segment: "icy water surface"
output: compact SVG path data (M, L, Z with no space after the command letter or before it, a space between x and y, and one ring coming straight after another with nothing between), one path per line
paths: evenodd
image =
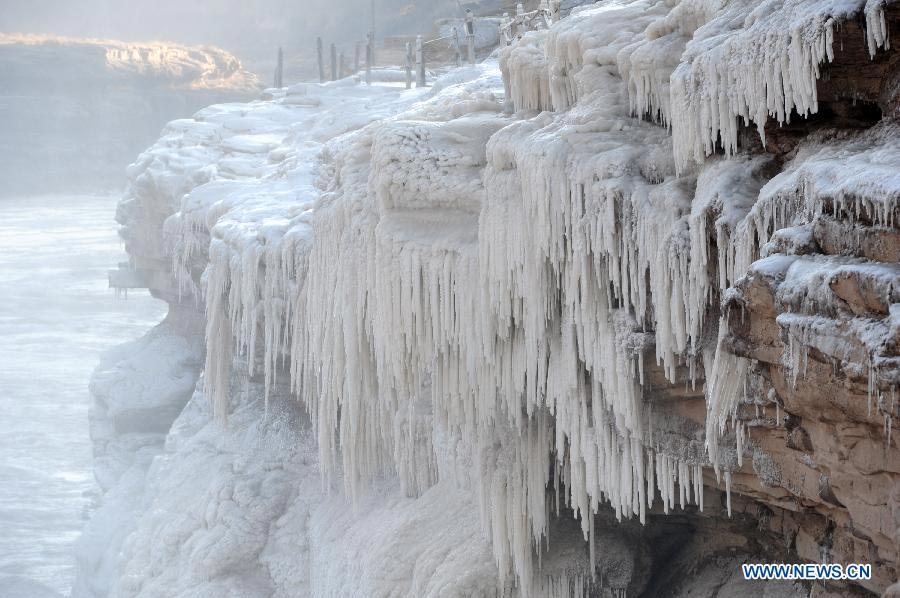
M72 546L79 533L92 488L91 453L88 425L88 379L102 351L139 336L164 316L166 305L143 291L119 300L107 286L106 271L125 259L113 220L116 198L88 196L47 196L0 199L0 597L53 595L42 592L39 583L68 596L74 577Z

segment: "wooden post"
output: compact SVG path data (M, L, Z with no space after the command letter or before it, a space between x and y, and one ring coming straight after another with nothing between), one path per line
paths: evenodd
M459 68L462 64L462 54L461 45L458 28L455 25L452 29L454 51L455 51L456 62L456 66Z
M346 76L346 60L344 52L340 52L338 60L338 71L340 80Z
M412 46L410 42L406 42L405 46L406 50L406 89L411 89L412 85L412 81L413 57Z
M417 88L426 87L425 56L424 43L421 35L418 35L416 41L416 60L417 80L416 84Z
M320 82L325 82L325 71L324 67L323 46L322 38L318 36L317 41L317 55L319 76Z
M279 89L283 87L283 69L284 65L283 56L283 51L282 47L278 47L277 62L274 81L274 87Z
M332 42L330 49L331 75L331 80L334 81L338 79L337 62L337 56L336 45Z
M475 63L475 27L474 16L471 10L467 8L465 16L465 20L467 37L467 57L469 64L474 65Z
M354 54L354 74L359 73L361 61L361 45L358 41L355 43Z

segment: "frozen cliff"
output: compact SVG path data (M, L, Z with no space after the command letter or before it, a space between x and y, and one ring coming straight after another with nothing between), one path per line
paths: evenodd
M168 321L94 376L96 439L106 496L83 541L79 589L86 596L444 596L848 596L897 591L900 464L897 429L900 376L900 60L887 34L900 23L900 3L852 0L742 2L608 0L575 10L547 30L528 33L478 67L450 70L425 90L361 85L352 80L271 90L263 101L213 106L168 125L161 139L129 168L131 184L117 212L131 262L120 276L147 286L171 305ZM872 579L821 583L743 581L740 562L870 562Z
M255 76L242 69L236 57L214 47L194 47L162 42L140 43L34 35L0 34L0 105L4 114L0 122L0 176L5 181L0 195L84 189L122 188L126 182L123 173L130 160L157 137L167 121L191 114L210 103L250 99L257 94L258 84Z

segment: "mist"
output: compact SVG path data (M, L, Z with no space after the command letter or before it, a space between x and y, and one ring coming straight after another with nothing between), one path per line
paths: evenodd
M315 51L317 36L351 56L372 27L372 7L377 37L431 32L435 18L462 13L461 5L455 0L416 3L409 0L236 0L133 2L113 1L17 0L0 4L0 104L8 116L0 122L0 174L6 182L0 195L13 193L113 189L123 186L126 167L157 135L168 120L188 117L204 106L218 102L250 100L272 82L279 47L285 55L285 82L317 78ZM169 54L156 61L135 59L140 53ZM126 65L109 58L111 52L129 57ZM192 55L187 66L170 54ZM210 87L210 78L221 82Z
M235 54L252 70L258 69L268 74L274 64L276 48L282 45L288 54L313 52L316 35L341 44L363 39L371 26L371 9L375 7L375 27L379 35L410 34L429 29L435 18L460 14L462 10L457 0L437 0L425 2L410 0L272 0L210 0L202 2L186 2L178 0L160 0L156 2L124 2L113 0L85 0L74 2L63 0L14 0L0 5L0 28L5 32L25 32L134 41L161 40L190 44L209 44L219 46Z

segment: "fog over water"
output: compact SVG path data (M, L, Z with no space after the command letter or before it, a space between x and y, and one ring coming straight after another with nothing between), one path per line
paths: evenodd
M146 291L131 293L125 301L107 287L106 271L125 258L112 216L117 197L59 195L0 199L0 387L0 410L4 415L0 446L0 594L4 598L40 598L37 582L67 596L74 577L73 543L79 534L94 486L91 468L91 446L88 432L89 378L103 351L140 335L164 316L165 304L152 298Z

